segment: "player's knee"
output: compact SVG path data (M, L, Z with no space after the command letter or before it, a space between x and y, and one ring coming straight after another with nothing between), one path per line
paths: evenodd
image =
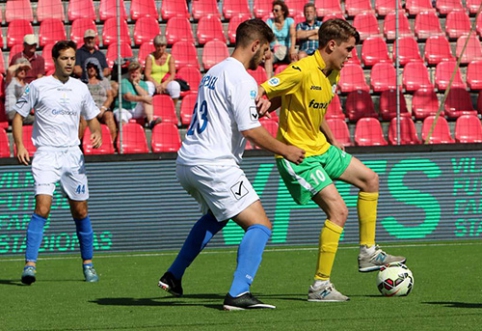
M331 222L332 222L342 227L344 226L348 218L348 209L345 204L344 206L340 206L334 210L334 212L329 214L328 217Z
M37 205L35 208L34 213L44 218L48 218L48 217L50 213L50 208L49 206Z
M367 181L367 186L368 191L373 192L378 192L379 190L379 178L378 174L373 171L372 172Z

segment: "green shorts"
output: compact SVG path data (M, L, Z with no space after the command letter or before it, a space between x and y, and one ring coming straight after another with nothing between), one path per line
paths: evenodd
M327 186L333 183L333 179L339 178L344 172L350 164L352 157L351 155L333 146L332 146L324 154L308 157L299 166L285 159L281 158L276 159L278 170L286 186L292 197L297 204L305 205L319 192Z

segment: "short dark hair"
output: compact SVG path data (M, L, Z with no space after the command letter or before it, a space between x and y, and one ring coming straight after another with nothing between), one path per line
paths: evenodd
M281 6L281 8L284 13L283 15L285 19L289 16L289 9L285 2L282 0L276 0L272 2L272 7L276 6L277 5Z
M309 2L305 4L303 8L303 12L307 10L306 9L311 7L316 10L315 4L310 2Z
M322 47L326 46L330 40L335 40L339 44L348 41L350 37L354 37L356 42L359 43L360 37L358 31L349 23L346 20L337 18L328 20L322 24L318 32L319 40L319 46Z
M257 18L253 19L247 20L241 23L236 30L236 37L235 48L240 47L244 47L248 46L250 42L259 39L261 43L271 43L274 39L274 34L271 28L263 21L260 19Z
M77 47L76 43L72 41L63 40L58 42L53 46L52 51L52 58L58 58L60 54L60 51L70 48L74 49L74 52L77 48Z

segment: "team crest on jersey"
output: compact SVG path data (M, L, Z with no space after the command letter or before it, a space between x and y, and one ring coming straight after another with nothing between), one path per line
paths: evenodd
M29 84L27 84L25 89L23 95L28 95L30 91L30 87Z
M273 87L279 85L280 81L279 78L275 77L271 78L268 82L268 85L273 86Z
M253 121L257 121L259 119L259 115L257 111L256 107L251 107L249 108L251 120Z
M257 94L258 93L254 90L252 90L251 89L250 94L251 99L255 99Z

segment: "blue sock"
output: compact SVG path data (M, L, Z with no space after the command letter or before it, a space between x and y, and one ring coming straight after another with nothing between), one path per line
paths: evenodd
M33 213L27 229L26 248L25 256L25 260L31 262L35 262L37 261L39 249L42 242L43 236L43 229L47 219L37 214Z
M182 248L174 261L168 270L168 271L172 273L176 279L181 279L185 271L198 255L204 248L215 234L221 230L226 225L227 221L219 222L217 220L211 213L207 213L200 218L193 227L185 241Z
M253 281L262 259L262 254L267 243L271 235L271 230L263 225L257 224L249 227L246 232L238 248L237 267L234 273L234 278L229 293L233 298L243 293L248 292Z
M77 236L79 241L81 256L83 260L91 260L93 257L93 230L91 224L90 217L88 216L83 219L79 220L78 219L74 219L76 227Z

